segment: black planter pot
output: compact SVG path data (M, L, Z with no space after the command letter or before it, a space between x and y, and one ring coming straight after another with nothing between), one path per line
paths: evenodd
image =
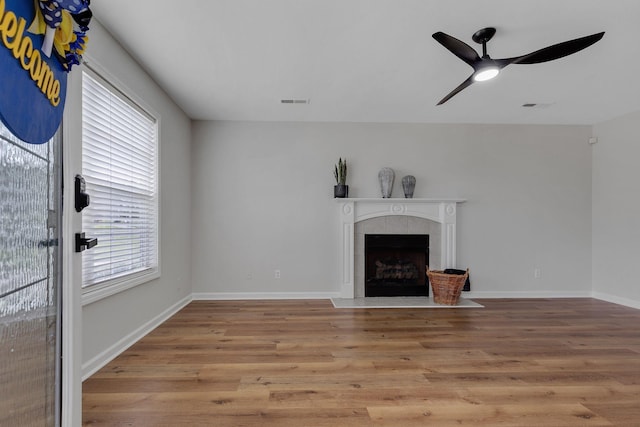
M347 198L348 196L348 185L339 184L334 186L334 198Z

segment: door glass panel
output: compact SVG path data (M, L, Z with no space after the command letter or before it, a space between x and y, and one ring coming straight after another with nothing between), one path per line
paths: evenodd
M15 137L0 123L0 397L0 426L55 426L59 417L59 383L58 379L59 329L59 265L58 240L60 209L59 136L45 144L37 145L26 144Z

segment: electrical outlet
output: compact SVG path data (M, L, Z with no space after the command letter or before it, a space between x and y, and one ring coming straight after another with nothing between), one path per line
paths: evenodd
M251 280L252 278L252 273L250 272L248 272L246 276L247 281L248 280Z
M277 270L274 270L274 278L276 279L280 279L281 277L281 271L279 269L275 269Z
M536 279L540 279L541 277L541 272L540 268L534 268L534 278Z

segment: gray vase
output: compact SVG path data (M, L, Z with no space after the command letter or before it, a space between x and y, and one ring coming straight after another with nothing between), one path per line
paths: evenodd
M380 182L381 190L381 194L383 198L390 198L392 193L393 185L395 177L395 173L392 168L387 167L383 167L379 172L378 177Z
M415 177L411 175L407 175L402 178L402 185L405 197L406 198L413 198L413 195L415 187L416 179Z

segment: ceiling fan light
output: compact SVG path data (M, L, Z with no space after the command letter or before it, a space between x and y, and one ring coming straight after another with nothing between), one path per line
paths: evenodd
M486 81L492 79L498 75L500 71L498 67L494 66L490 66L478 70L473 76L473 80L477 82Z

